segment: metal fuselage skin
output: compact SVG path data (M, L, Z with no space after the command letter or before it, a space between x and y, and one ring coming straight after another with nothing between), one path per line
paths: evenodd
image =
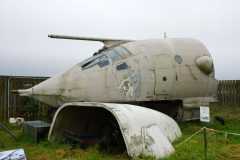
M112 135L107 134L105 128L109 132L115 134L114 137L123 138L126 149L129 156L134 157L141 155L146 155L155 156L158 158L167 156L175 151L170 142L181 136L181 131L177 124L172 118L182 121L194 119L199 117L199 107L202 105L208 106L210 101L215 101L214 97L217 89L217 81L214 77L214 69L212 59L207 49L198 40L190 39L172 38L174 39L165 38L167 39L135 41L103 40L108 47L92 57L53 77L27 90L19 90L20 95L25 96L30 96L40 101L55 107L59 107L53 119L52 125L49 134L49 140L54 141L64 141L67 139L66 130L75 135L86 136L90 137L101 138L103 133L108 137ZM162 112L160 108L167 106L169 110L168 114L171 118L166 115L150 109L132 105L129 105L129 103L137 103L143 106L155 109ZM77 37L59 36L52 36L55 37L73 39L81 39ZM172 107L168 104L176 104L177 107ZM115 104L117 103L128 103L128 104ZM107 124L118 124L110 126Z
M92 102L107 102L126 103L147 101L176 100L181 100L185 106L198 107L214 100L217 86L217 81L214 77L214 71L213 64L210 64L211 71L207 73L200 69L196 62L197 58L206 57L211 61L211 57L207 49L202 43L195 39L173 38L168 38L164 39L159 39L136 41L121 44L120 46L127 50L131 55L115 61L109 56L108 51L112 50L109 48L96 55L97 56L105 54L108 59L109 64L101 68L99 63L85 68L83 67L84 61L76 65L62 73L55 76L37 85L25 92L27 94L38 100L55 107L58 107L67 102L83 101ZM208 64L202 63L203 66Z

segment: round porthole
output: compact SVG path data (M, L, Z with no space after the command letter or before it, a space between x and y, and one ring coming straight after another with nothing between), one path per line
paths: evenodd
M176 55L175 58L176 63L181 64L182 62L182 57L180 55Z

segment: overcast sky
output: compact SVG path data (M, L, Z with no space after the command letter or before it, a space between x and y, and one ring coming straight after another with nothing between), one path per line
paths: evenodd
M91 42L51 39L46 36L49 34L58 34L95 37L108 38L135 39L143 39L162 38L165 31L169 37L192 38L198 39L204 43L210 52L214 60L217 79L240 79L240 39L240 1L236 0L135 0L50 0L0 0L0 75L39 76L52 76L91 56L94 52L104 45L99 42Z

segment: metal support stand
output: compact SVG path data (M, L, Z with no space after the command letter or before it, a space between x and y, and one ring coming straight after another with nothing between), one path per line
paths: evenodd
M17 137L9 130L1 123L0 122L0 127L4 128L2 129L4 130L8 133L15 139L19 141L19 138Z
M206 128L205 126L203 130L204 142L204 159L206 160L207 158L207 139L206 135L207 137Z

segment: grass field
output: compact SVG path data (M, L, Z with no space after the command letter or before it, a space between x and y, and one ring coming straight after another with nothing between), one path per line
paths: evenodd
M68 144L58 144L50 143L47 141L43 141L38 144L31 143L31 141L22 135L22 131L20 126L11 126L7 125L16 135L20 137L20 141L16 141L9 135L0 128L0 151L13 149L18 148L24 148L28 160L54 160L61 159L70 160L74 159L93 160L108 159L106 160L125 159L130 159L126 153L120 154L107 153L103 153L99 151L97 146L93 146L86 149L82 149L81 147L73 147ZM202 123L198 121L193 122L183 123L180 126L182 132L182 137L173 143L176 150L176 152L163 160L173 160L177 159L181 160L190 159L199 160L204 158L203 132L201 132L185 143L180 145L183 141L203 127ZM226 159L240 160L240 136L228 135L211 131L207 131L207 138L208 146L207 159L221 160ZM211 106L211 115L218 115L224 118L226 125L221 125L218 121L214 121L206 125L206 127L230 132L240 133L240 106L235 107L231 106L227 106L223 107ZM141 159L152 160L156 158L152 157L139 157L136 159Z

